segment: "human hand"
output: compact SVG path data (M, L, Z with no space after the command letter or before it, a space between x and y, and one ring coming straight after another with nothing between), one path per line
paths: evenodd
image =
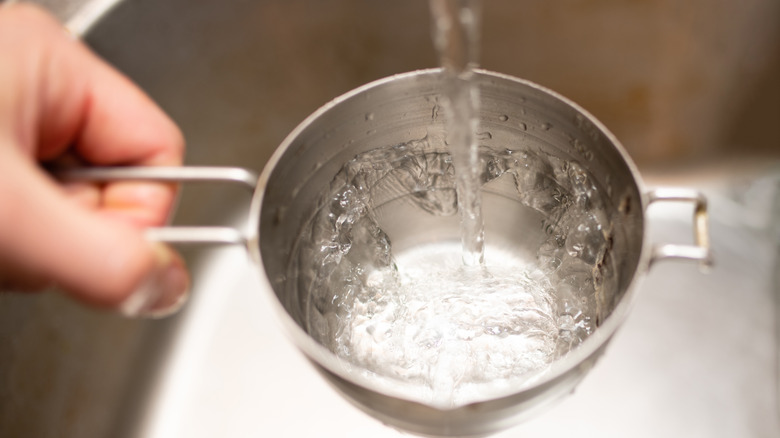
M38 163L76 160L83 165L180 165L185 142L178 128L140 89L90 52L86 46L68 34L60 24L41 9L24 3L0 6L0 282L4 288L35 290L54 284L76 299L102 307L118 309L127 315L161 315L176 310L185 297L189 279L181 258L166 245L144 241L143 227L161 225L165 222L175 197L176 186L159 183L115 182L103 184L76 183L59 184Z

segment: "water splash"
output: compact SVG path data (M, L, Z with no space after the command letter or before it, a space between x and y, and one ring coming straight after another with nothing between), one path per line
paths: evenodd
M483 388L509 380L515 382L543 369L581 343L604 317L603 292L614 288L615 277L609 259L610 223L593 178L579 163L531 150L480 148L478 173L480 185L507 178L514 186L515 201L543 216L546 238L532 260L522 260L498 247L487 246L485 266L476 269L463 266L453 244L424 245L399 255L393 254L391 243L374 212L384 200L401 198L426 214L445 217L457 215L456 177L451 157L438 139L427 138L365 152L344 165L323 197L314 216L297 243L290 276L297 279L295 295L306 297L304 324L311 335L334 353L382 378L417 384L427 391L426 400L444 407L474 400Z

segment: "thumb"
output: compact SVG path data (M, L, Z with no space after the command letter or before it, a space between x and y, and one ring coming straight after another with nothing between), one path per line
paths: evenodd
M114 219L74 202L65 195L62 189L29 158L25 156L16 148L0 146L0 198L3 204L0 208L0 262L15 267L10 278L37 276L56 284L75 298L98 306L116 308L130 316L141 315L154 316L171 313L182 303L189 283L188 276L180 257L167 246L146 242L141 230L123 221Z

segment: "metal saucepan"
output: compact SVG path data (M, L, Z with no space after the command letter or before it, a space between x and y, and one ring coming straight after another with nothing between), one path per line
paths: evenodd
M356 406L389 425L419 434L463 436L483 435L506 428L571 391L593 365L629 311L636 286L653 263L663 259L690 259L706 265L712 261L707 237L706 201L698 191L683 189L646 190L635 167L616 138L601 123L571 101L533 83L497 73L478 71L475 77L481 93L480 146L485 153L500 154L510 150L521 154L518 163L536 163L527 170L516 169L514 183L497 181L483 186L487 246L496 241L534 254L537 247L553 242L552 251L567 249L567 240L576 230L563 225L569 208L579 202L598 208L600 254L588 262L594 276L610 276L597 290L597 328L579 345L552 363L544 372L519 384L496 388L463 404L443 407L390 386L379 386L364 369L337 356L307 332L306 311L311 299L304 290L298 290L290 270L299 236L317 208L322 206L323 195L345 163L374 149L434 138L443 131L446 117L439 105L442 89L442 73L435 69L397 75L370 83L331 101L306 119L287 137L269 161L258 180L251 172L237 168L136 168L86 169L68 173L65 178L110 180L231 181L255 190L246 231L222 227L166 227L149 230L150 238L169 242L245 244L260 268L266 293L273 293L280 317L297 345L312 362L316 369ZM397 188L378 193L375 205L381 212L379 222L399 252L430 239L458 239L457 217L431 216L409 200L413 190L399 192ZM652 202L679 201L694 203L694 245L650 245L647 239L645 211ZM572 178L588 181L588 197L576 196L567 185ZM584 258L589 248L579 248L574 257ZM535 199L524 199L522 189L535 193ZM424 147L440 149L443 144L430 141Z

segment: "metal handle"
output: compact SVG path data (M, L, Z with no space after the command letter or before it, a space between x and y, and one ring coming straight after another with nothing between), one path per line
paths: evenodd
M176 167L150 166L148 167L106 167L61 169L52 171L53 176L62 181L82 181L95 182L128 181L183 182L220 182L237 184L254 192L258 178L255 172L243 168L227 167ZM182 244L246 244L248 239L245 233L232 227L212 226L168 226L149 228L145 230L147 239L154 241Z
M713 262L712 253L710 247L707 205L706 197L699 191L690 189L662 188L647 192L648 205L658 202L694 202L694 237L695 245L667 244L655 245L652 250L650 265L664 259L680 259L698 261L702 269L710 267Z

